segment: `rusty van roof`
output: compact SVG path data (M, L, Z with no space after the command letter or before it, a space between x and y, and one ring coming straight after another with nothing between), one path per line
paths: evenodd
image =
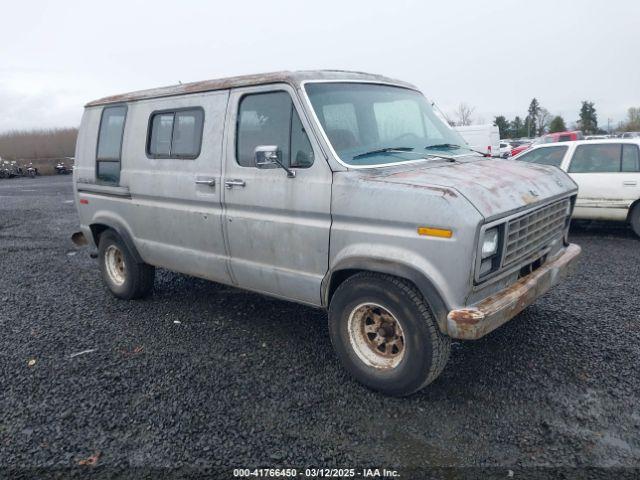
M383 76L369 73L338 70L312 70L308 71L285 71L239 76L188 83L125 93L106 97L87 103L85 107L89 107L148 99L173 96L257 85L276 83L287 83L295 87L304 81L321 80L359 80L364 81L386 83L417 89L416 87L408 83Z

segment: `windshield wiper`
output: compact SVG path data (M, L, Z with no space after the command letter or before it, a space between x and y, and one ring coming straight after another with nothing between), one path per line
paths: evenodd
M367 156L382 153L397 153L410 152L415 149L412 147L386 147L382 148L376 149L355 155L353 159L361 158Z
M483 157L487 155L486 154L477 150L464 146L462 146L457 144L445 143L441 143L443 144L439 144L429 145L425 147L426 150L435 149L463 149L477 153L483 156Z
M444 155L440 154L424 154L425 158L426 157L432 158L431 157L435 158L439 158L444 159L450 162L456 162L456 158L454 157Z
M426 159L429 158L440 158L451 162L455 162L457 160L453 157L449 156L440 154L430 153L426 153L414 152L414 147L385 147L365 152L354 156L353 159L361 158L367 156L382 153L406 153L408 152L415 153ZM453 144L442 144L445 145L451 145L451 148L453 148ZM456 145L455 148L459 148ZM429 147L425 147L428 149Z

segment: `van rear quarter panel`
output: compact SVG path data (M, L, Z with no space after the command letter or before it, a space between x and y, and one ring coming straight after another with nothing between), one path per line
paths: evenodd
M81 224L88 225L106 219L117 221L128 231L143 260L150 264L217 281L229 282L228 259L222 233L221 177L224 122L229 91L225 90L212 92L139 101L129 103L126 117L121 160L120 186L129 190L130 198L113 197L105 195L80 194L91 198L89 204L79 206ZM195 159L151 158L147 155L147 140L150 116L157 111L191 108L201 108L205 111L200 155ZM96 143L102 107L86 109L83 121L82 136L87 138L87 145L79 145L82 151L78 180L87 183L95 183L95 159ZM215 187L195 184L195 180L200 178L215 179Z

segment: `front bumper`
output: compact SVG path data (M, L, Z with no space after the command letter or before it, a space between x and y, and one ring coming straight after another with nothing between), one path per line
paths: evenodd
M450 311L447 316L447 333L453 338L470 340L480 338L507 322L545 293L571 272L581 251L579 245L569 244L561 254L507 288L487 298L474 306Z

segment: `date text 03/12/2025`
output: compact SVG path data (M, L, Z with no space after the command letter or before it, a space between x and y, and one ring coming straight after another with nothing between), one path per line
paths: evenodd
M365 468L361 469L349 468L307 468L300 470L293 468L268 468L246 469L233 469L233 477L276 477L292 478L296 477L307 478L346 478L350 477L371 478L399 478L400 474L396 470L392 470L383 468Z

